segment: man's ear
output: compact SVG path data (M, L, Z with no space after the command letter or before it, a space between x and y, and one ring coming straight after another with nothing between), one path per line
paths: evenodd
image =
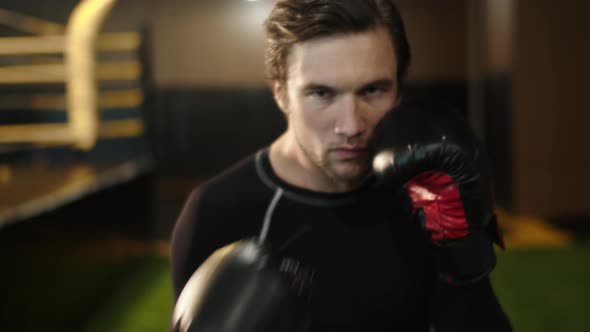
M394 108L400 107L398 106L402 103L403 97L404 96L400 94L400 96L399 94L395 103Z
M289 114L289 105L287 95L286 87L278 81L274 81L273 83L272 81L272 89L274 98L278 106L285 115Z

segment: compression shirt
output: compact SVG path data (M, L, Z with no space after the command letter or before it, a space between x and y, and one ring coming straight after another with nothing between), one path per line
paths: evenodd
M429 241L425 234L403 211L403 201L389 188L379 186L373 177L358 189L345 193L327 193L315 192L292 186L276 176L269 161L268 150L264 149L238 163L229 169L196 188L189 196L174 229L172 240L171 260L174 294L176 299L194 271L217 249L238 240L263 236L273 252L283 257L296 259L313 269L314 275L309 304L312 332L334 332L428 331L432 325L440 332L487 331L511 331L510 324L497 300L488 277L468 286L452 286L441 283L436 276Z

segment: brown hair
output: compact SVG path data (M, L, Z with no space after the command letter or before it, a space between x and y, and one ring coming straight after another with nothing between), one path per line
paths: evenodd
M337 34L364 32L382 26L388 29L396 52L398 72L397 77L400 88L406 76L410 61L410 49L401 15L392 0L277 0L269 16L265 22L264 27L268 42L265 54L266 75L267 79L284 83L287 79L288 57L290 49L293 44L315 38Z

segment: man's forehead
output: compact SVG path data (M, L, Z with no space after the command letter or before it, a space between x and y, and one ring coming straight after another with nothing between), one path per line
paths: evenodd
M341 34L327 37L323 37L295 44L291 50L289 58L288 80L298 85L315 84L333 85L346 84L360 84L374 80L395 79L397 70L395 52L388 32L384 29L376 29L363 32L348 34Z

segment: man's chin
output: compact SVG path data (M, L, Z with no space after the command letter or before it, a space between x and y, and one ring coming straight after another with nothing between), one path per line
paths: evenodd
M352 183L361 181L365 179L369 172L369 169L366 162L352 161L347 161L343 162L340 162L332 168L332 172L336 178L342 181L350 182Z

